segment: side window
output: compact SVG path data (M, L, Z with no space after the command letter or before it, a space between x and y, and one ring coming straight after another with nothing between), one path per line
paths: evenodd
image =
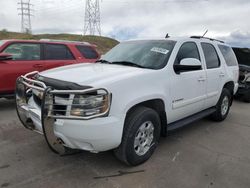
M180 48L175 61L175 64L180 64L180 62L182 59L189 58L194 58L200 60L200 57L199 52L197 46L194 42L187 42L183 44Z
M218 45L219 48L225 60L227 65L230 66L236 66L238 65L236 57L231 47L230 47L223 45Z
M73 60L74 58L72 54L68 48L67 46L59 44L45 44L45 60Z
M88 46L79 45L75 47L80 51L80 52L82 56L88 59L97 59L98 57L98 55L96 51L92 48Z
M41 49L40 44L26 43L13 43L15 44L11 44L2 52L12 54L13 58L13 60L40 60L41 58Z
M220 67L220 60L215 48L212 44L206 43L201 43L201 44L204 54L206 62L207 69L211 69Z

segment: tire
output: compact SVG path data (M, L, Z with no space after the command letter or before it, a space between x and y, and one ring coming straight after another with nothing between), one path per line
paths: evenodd
M153 153L157 146L160 138L161 126L159 115L158 116L157 112L147 107L140 106L130 112L126 118L124 128L122 141L119 147L113 151L115 155L119 160L128 165L135 166L141 164L149 159ZM146 135L145 133L146 130Z
M220 122L221 121L225 120L229 112L232 100L232 95L228 89L224 88L223 88L220 98L216 106L216 110L211 116L212 120Z

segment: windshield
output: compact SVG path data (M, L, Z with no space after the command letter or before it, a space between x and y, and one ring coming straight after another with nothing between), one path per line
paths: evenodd
M153 40L149 41L130 41L121 43L112 49L106 54L102 57L103 62L107 62L116 64L117 61L121 65L123 64L128 66L134 64L139 66L137 67L140 67L152 69L160 69L164 67L167 63L173 49L176 43L175 41L165 40Z

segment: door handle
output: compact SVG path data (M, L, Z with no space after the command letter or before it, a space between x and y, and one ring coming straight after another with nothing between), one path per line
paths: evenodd
M44 66L41 64L36 64L32 66L35 68L42 68Z
M199 77L201 78L198 78L199 83L200 82L204 82L206 79L203 77Z
M219 75L220 77L224 77L225 75L222 71Z

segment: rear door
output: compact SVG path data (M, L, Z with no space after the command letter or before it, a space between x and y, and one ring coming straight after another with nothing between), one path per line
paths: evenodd
M12 54L13 58L13 60L8 60L1 63L1 91L5 91L6 92L11 93L14 91L16 79L21 75L23 75L29 72L35 71L39 71L43 70L44 64L42 59L41 61L41 45L38 43L30 43L22 42L14 43L14 42L10 44L1 52Z
M222 64L216 49L212 44L204 42L202 42L201 45L204 54L204 58L206 66L207 82L207 86L206 90L207 94L207 98L205 103L205 107L208 108L216 105L218 101L221 94L221 88L223 88L223 84L225 83L225 76L226 76L225 72L225 68Z
M73 55L67 46L63 44L44 44L44 49L43 51L44 53L45 69L49 69L66 65L68 65L76 63L75 57Z

